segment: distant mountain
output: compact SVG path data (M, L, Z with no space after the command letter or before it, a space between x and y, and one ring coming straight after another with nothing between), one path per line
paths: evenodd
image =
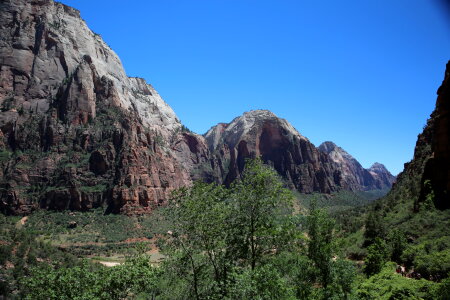
M255 110L244 113L228 124L221 123L211 128L204 136L211 151L215 151L225 146L230 150L230 159L229 172L226 176L225 183L229 183L238 177L244 168L245 159L260 156L264 162L274 167L290 186L301 192L310 193L314 191L328 193L339 189L341 179L339 171L334 163L330 160L326 154L320 152L307 138L303 136L287 121L266 110Z
M350 159L339 160L336 147L328 153L319 150L286 121L265 110L249 111L228 124L221 123L213 127L203 136L187 131L171 108L144 79L127 76L118 56L100 37L89 29L77 10L52 0L30 1L29 0L0 1L0 211L10 214L26 214L38 208L61 210L87 210L94 207L107 206L110 212L132 214L147 213L157 206L165 203L174 189L191 184L195 180L229 184L241 175L246 158L259 156L278 171L290 187L304 193L318 192L329 193L343 189L360 190L386 187L390 179L388 172L377 166L366 172Z
M376 184L377 187L382 188L384 187L391 188L394 183L396 179L396 176L393 176L383 164L376 162L369 169L370 174L375 178Z
M321 144L318 148L321 151L329 155L330 158L337 164L342 176L344 189L353 190L365 190L386 189L390 188L395 181L395 177L387 170L385 166L379 163L374 163L370 169L364 169L360 163L343 149L332 142L328 141Z
M229 123L220 123L209 130L204 136L211 152L218 148L225 146L230 149L231 161L229 172L224 182L230 182L239 176L243 169L245 158L252 157L261 157L265 163L272 165L291 187L303 193L320 192L327 193L343 189L355 191L362 191L378 189L389 189L396 178L381 164L376 164L369 170L364 169L358 161L345 151L331 142L325 142L317 148L305 137L301 134L287 121L266 110L254 110L245 113Z

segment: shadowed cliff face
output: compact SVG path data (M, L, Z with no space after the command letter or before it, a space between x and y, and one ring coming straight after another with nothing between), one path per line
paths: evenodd
M403 171L398 175L396 183L394 184L390 193L391 198L398 199L410 199L414 201L414 210L418 211L424 202L429 201L426 199L432 199L436 207L440 209L450 209L450 136L449 132L450 124L449 118L450 98L449 90L450 66L450 61L446 68L443 82L437 92L438 95L435 109L428 120L426 125L422 133L418 135L413 158L410 162L406 163Z
M424 132L420 135L417 143L413 162L420 159L425 161L425 165L422 176L420 194L418 202L424 201L429 194L433 194L436 207L442 209L446 209L450 208L450 60L447 64L443 81L437 92L436 108L431 115ZM429 150L425 152L424 148Z
M106 204L113 212L136 213L147 212L165 201L172 190L191 183L191 173L193 165L209 160L209 151L201 136L181 132L181 124L173 111L161 98L155 90L142 79L127 77L118 57L103 41L99 36L91 31L80 17L77 10L49 0L0 1L0 112L1 143L0 210L9 213L26 213L38 207L54 209L72 209L83 210Z

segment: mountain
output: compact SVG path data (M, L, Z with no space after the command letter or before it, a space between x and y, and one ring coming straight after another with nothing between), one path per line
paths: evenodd
M389 171L383 164L376 162L368 169L370 174L374 177L376 184L377 187L384 188L391 188L394 183L396 179L396 176L393 176Z
M219 124L211 128L204 136L212 153L225 145L230 151L230 157L229 172L225 179L225 183L229 183L239 177L244 167L245 159L260 156L264 162L274 167L285 179L291 188L294 188L301 192L308 193L315 191L327 193L338 190L340 186L340 174L335 164L330 160L326 154L320 152L307 138L303 136L287 121L266 110L254 110L245 113L228 124Z
M264 162L274 167L285 180L289 186L303 193L319 192L328 193L344 189L354 191L364 191L378 189L389 189L396 178L381 164L375 164L368 170L364 169L358 161L341 148L331 142L325 142L317 148L305 137L301 134L287 121L266 110L254 110L245 113L228 123L220 123L209 130L204 136L212 153L219 148L227 147L230 151L230 159L229 172L224 180L226 184L239 177L244 167L245 158L261 157Z
M259 156L278 171L290 187L304 193L318 192L329 193L343 189L358 190L384 187L384 185L367 185L356 175L345 175L346 168L328 154L320 151L285 120L268 111L258 110L245 113L228 124L222 123L213 127L203 136L187 131L172 109L144 79L127 76L119 58L100 36L89 29L77 10L52 0L16 0L0 2L0 136L0 211L9 214L26 214L38 208L61 210L83 210L106 205L110 212L130 214L145 213L166 202L173 190L190 184L195 180L229 184L241 174L246 158ZM375 167L366 177L377 173L381 168Z
M344 188L351 190L364 190L385 189L389 189L395 181L395 177L387 170L385 166L379 163L375 163L368 169L364 169L358 161L343 149L332 142L328 141L321 144L318 148L321 151L329 155L329 156L339 167L339 169L343 178Z
M167 105L153 88L142 79L127 77L119 58L100 37L88 28L77 10L51 0L29 1L0 1L0 34L2 38L0 45L0 129L1 163L0 186L0 210L9 213L27 213L39 206L43 208L83 210L102 205L106 203L111 211L129 213L150 211L153 207L165 201L173 189L189 184L191 180L189 160L197 163L208 156L206 145L202 148L202 138L194 134L183 132L181 123L171 108Z

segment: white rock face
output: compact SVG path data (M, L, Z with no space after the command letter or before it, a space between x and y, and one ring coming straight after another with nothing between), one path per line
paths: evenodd
M204 135L210 146L210 148L215 149L220 144L221 140L226 140L230 147L234 147L241 138L249 133L254 127L260 125L263 121L272 120L282 123L280 125L292 135L297 137L300 139L309 140L300 134L287 120L277 117L275 114L268 110L252 110L247 112L246 112L241 116L235 118L228 124L221 123L213 127Z
M208 131L204 136L208 144L211 151L215 149L219 144L221 142L222 136L228 125L224 123L220 123L215 126L211 127Z
M161 97L155 89L151 85L146 83L144 79L131 77L129 79L131 90L133 94L129 99L135 106L145 125L151 128L158 128L162 133L166 130L173 131L181 128L181 123L172 109Z
M60 83L70 76L83 61L83 57L89 56L99 78L104 77L112 81L115 90L118 96L114 104L124 109L137 111L143 124L159 132L163 135L169 135L171 131L179 129L182 125L172 109L164 101L155 90L142 79L128 77L118 56L103 40L100 36L92 32L81 18L77 10L51 0L42 0L38 1L9 1L0 5L12 7L13 11L21 11L10 20L11 24L22 24L22 27L2 30L2 35L15 30L19 31L18 37L13 45L0 41L0 53L2 69L0 75L7 81L17 69L23 72L26 80L33 83L35 87L34 99L26 99L25 107L35 107L38 102L43 112L48 108L47 98L55 96ZM5 13L2 17L11 18L11 14ZM22 100L19 94L14 96L18 101ZM4 90L8 90L5 83Z
M357 160L347 152L345 150L331 142L325 142L318 147L323 152L327 153L332 160L336 163L341 166L342 170L342 174L345 176L353 176L353 169L364 169Z

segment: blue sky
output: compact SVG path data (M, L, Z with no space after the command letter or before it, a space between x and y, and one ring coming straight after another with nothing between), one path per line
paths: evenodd
M198 133L203 133L218 122L228 122L245 111L253 109L268 109L288 121L317 146L324 141L331 140L346 150L368 168L375 161L383 163L395 174L401 171L404 163L412 159L416 139L435 105L436 91L442 81L446 64L450 57L450 21L442 3L437 0L342 0L338 1L298 0L113 0L62 0L66 4L78 8L91 29L100 34L120 57L128 75L143 77L157 89L187 127Z

